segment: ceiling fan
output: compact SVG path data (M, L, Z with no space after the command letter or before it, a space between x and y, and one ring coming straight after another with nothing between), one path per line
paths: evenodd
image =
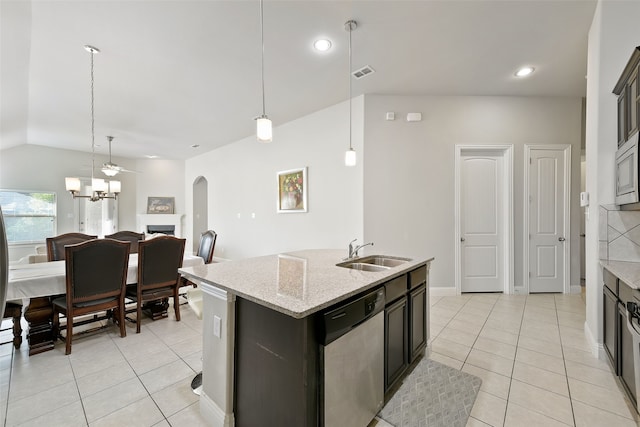
M103 164L101 170L104 174L110 177L114 176L121 172L125 172L138 173L135 171L131 171L119 166L112 162L111 149L111 143L114 138L113 136L107 136L109 144L109 161Z

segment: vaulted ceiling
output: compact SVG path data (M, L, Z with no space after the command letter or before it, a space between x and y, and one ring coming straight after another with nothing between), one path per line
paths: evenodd
M82 47L88 43L102 50L95 58L95 133L98 152L107 152L106 135L114 135L113 155L135 158L154 155L169 159L184 159L254 134L254 117L261 114L259 1L232 0L168 1L146 0L118 1L0 1L1 57L0 149L26 143L90 152L90 54ZM266 111L275 126L348 99L348 34L343 24L351 18L359 25L353 33L353 70L369 64L376 72L353 83L353 94L550 96L584 97L586 85L587 38L595 8L596 1L513 0L505 1L392 1L264 0L264 15ZM318 53L311 44L320 37L331 39L333 46L328 52ZM537 71L527 79L517 79L513 72L522 65L533 65Z

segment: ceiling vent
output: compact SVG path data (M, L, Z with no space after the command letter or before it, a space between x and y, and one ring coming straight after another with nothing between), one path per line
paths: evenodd
M359 69L352 72L352 74L356 79L360 79L375 72L375 71L371 66L367 65L365 65L365 66Z

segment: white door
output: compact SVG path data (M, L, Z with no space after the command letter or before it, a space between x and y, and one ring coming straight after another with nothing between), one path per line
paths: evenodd
M504 288L504 214L503 173L504 163L503 154L493 151L467 150L460 155L460 228L461 292L502 292Z
M543 149L533 147L529 150L530 160L528 181L529 203L529 293L552 292L563 292L565 288L565 267L566 269L565 245L570 245L567 240L566 219L568 215L568 204L566 200L566 194L568 187L567 162L565 148L551 149Z

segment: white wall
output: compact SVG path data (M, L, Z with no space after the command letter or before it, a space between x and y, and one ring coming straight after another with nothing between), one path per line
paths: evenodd
M617 148L617 98L612 91L632 53L633 48L640 44L640 28L637 24L637 19L640 14L640 2L620 1L599 1L589 34L588 63L586 137L586 189L591 194L586 227L586 329L595 342L602 343L602 273L599 263L598 237L599 205L614 203L615 167L615 152Z
M0 151L0 188L6 189L54 191L57 195L57 234L77 231L77 211L78 200L73 200L70 194L66 192L64 178L68 176L90 176L91 154L85 152L57 149L36 145L25 144ZM138 160L114 157L113 162L130 170L140 170L140 174L121 173L117 177L122 183L122 192L118 198L119 212L119 230L136 230L136 213L145 213L147 196L176 195L176 209L184 214L184 161ZM108 156L96 155L96 164L102 164L108 160ZM10 256L13 261L23 255L10 248ZM26 248L31 254L32 248Z
M348 102L339 104L274 128L273 143L261 144L252 136L188 160L186 164L186 188L187 233L192 233L193 183L198 176L204 176L208 182L209 227L218 233L215 256L228 259L235 259L307 248L345 248L345 257L348 242L354 238L362 239L363 196L362 185L362 114L363 100L361 96L353 101L353 146L360 157L357 167L349 168L344 166L344 153L348 147ZM308 213L277 213L277 172L308 166Z
M582 102L580 98L425 96L367 96L365 101L364 228L365 238L392 253L423 256L435 256L430 279L432 287L454 287L454 170L454 148L456 144L478 144L497 145L514 144L514 178L515 286L523 286L522 262L523 250L523 162L524 144L572 144L572 172L571 223L576 225L571 228L571 285L579 285L579 227L580 151L582 116ZM424 121L408 123L404 118L408 112L422 112ZM386 111L395 111L398 118L394 121L385 121Z

